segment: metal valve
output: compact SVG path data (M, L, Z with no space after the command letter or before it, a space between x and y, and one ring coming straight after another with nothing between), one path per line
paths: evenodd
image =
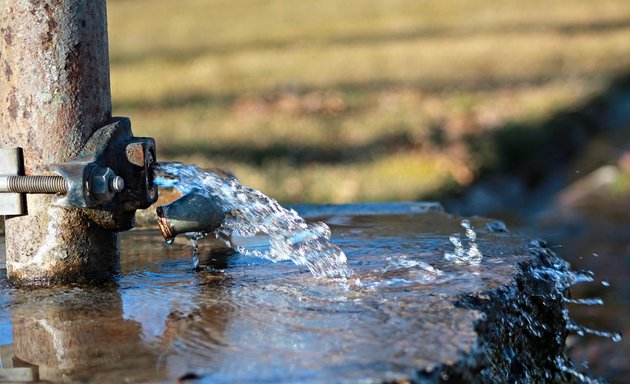
M50 170L59 175L33 176L23 176L23 166L21 148L0 148L0 215L25 215L27 211L23 193L42 193L59 194L53 204L63 206L85 208L85 214L103 227L114 230L125 230L133 227L135 210L148 208L157 198L157 190L153 183L152 168L155 161L155 144L153 139L133 137L129 119L117 117L112 123L96 131L86 144L78 157L68 162L51 165Z

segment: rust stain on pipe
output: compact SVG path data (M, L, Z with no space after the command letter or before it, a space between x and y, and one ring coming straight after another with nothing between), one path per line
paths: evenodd
M94 131L104 125L111 117L106 11L105 0L19 0L0 2L0 67L3 73L0 77L0 146L24 148L25 175L47 174L48 165L70 160L75 157ZM118 269L118 235L96 225L79 210L51 206L52 196L27 195L28 216L8 218L6 222L7 250L7 268L10 280L25 284L42 284L110 279Z

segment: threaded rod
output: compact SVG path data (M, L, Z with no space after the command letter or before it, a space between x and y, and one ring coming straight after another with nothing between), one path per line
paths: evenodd
M68 190L68 186L65 180L62 176L0 176L0 192L29 193L57 193L66 194Z

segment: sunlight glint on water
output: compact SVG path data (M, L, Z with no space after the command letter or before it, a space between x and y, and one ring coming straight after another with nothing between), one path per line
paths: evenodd
M215 232L218 238L225 239L230 246L229 240L234 233L248 238L262 233L269 236L269 248L265 249L243 246L234 246L240 253L263 258L273 261L291 260L298 265L306 266L315 277L347 277L349 273L345 253L330 241L331 231L325 223L307 224L295 211L285 209L275 200L254 189L242 185L235 178L226 178L204 170L196 166L179 163L159 163L156 168L156 184L165 187L174 187L184 194L194 193L218 201L227 213L221 225Z

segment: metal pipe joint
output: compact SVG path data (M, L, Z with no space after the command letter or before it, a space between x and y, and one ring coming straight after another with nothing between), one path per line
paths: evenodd
M28 214L23 193L54 193L59 195L52 204L61 206L84 208L87 215L97 223L105 228L113 230L124 230L132 228L135 223L134 217L136 209L146 209L157 200L157 189L153 182L152 170L155 159L155 144L153 139L134 137L132 133L129 118L115 118L111 123L95 132L85 145L77 157L67 162L50 165L50 171L58 175L34 176L23 176L22 155L20 148L0 148L0 210L1 215L21 215Z

